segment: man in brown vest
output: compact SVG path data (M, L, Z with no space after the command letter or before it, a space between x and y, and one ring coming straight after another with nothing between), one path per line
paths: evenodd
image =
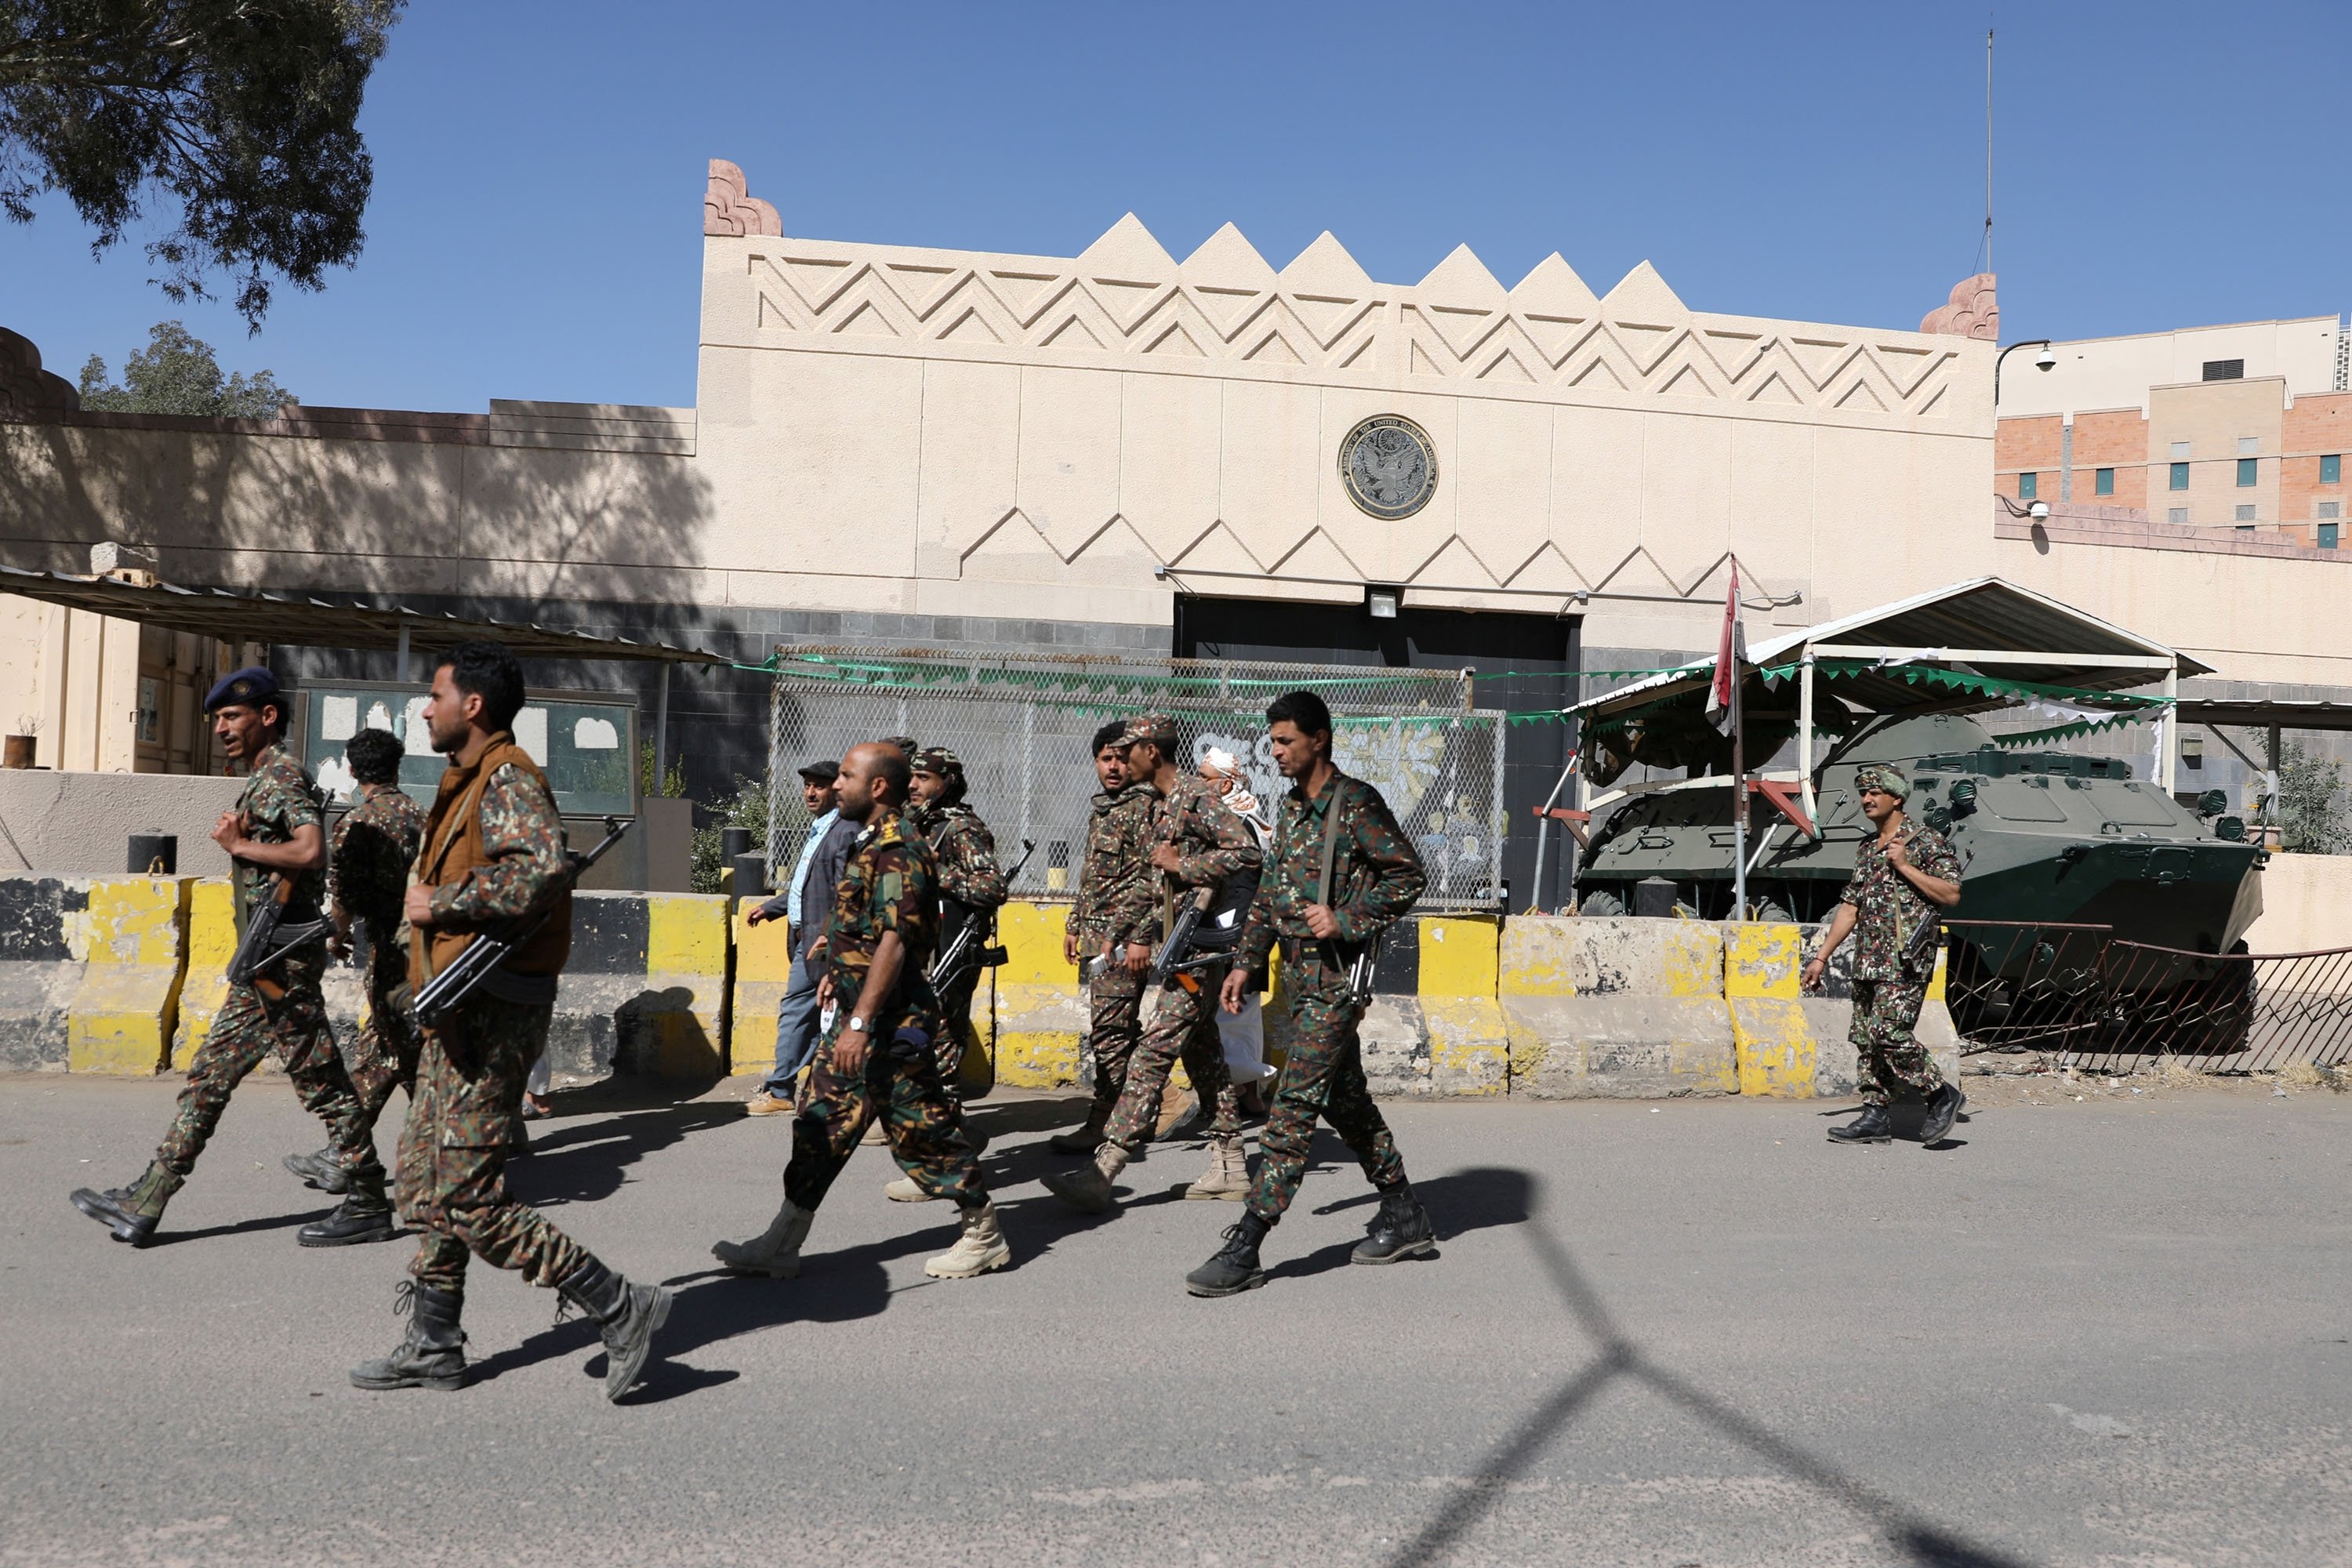
M673 1300L668 1289L629 1283L503 1187L508 1150L522 1143L520 1110L530 1069L544 1049L560 973L570 950L572 873L551 785L511 732L525 695L520 666L508 650L490 643L462 643L439 660L425 715L434 747L449 760L429 816L404 910L412 928L410 985L419 989L487 929L544 909L551 918L467 999L454 1020L425 1030L423 1058L398 1151L395 1194L405 1218L423 1234L404 1289L414 1310L406 1334L388 1356L352 1368L352 1382L361 1389L459 1388L467 1373L459 1319L468 1251L560 1292L600 1326L608 1355L607 1398L618 1399L635 1381Z

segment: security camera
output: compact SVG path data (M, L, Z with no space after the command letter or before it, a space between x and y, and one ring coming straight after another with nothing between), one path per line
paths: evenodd
M2046 521L2051 515L2051 508L2047 502L2037 500L2030 505L2027 515L2036 522Z
M2043 372L2048 372L2054 368L2057 363L2057 357L2052 348L2045 345L2033 362L2037 369Z

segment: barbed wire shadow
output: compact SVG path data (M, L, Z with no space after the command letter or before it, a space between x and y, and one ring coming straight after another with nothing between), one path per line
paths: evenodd
M1479 1484L1458 1492L1389 1560L1392 1568L1427 1568L1444 1560L1548 1448L1616 1380L1629 1377L1705 1422L1721 1434L1871 1522L1904 1559L1923 1568L2032 1568L2027 1561L1949 1531L1786 1439L1646 1356L1618 1325L1558 1238L1537 1224L1522 1227L1571 1318L1598 1348L1593 1357L1543 1398L1476 1474Z

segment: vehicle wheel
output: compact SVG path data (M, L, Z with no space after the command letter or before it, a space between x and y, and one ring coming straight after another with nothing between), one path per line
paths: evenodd
M1604 889L1598 889L1579 899L1578 914L1593 918L1624 918L1630 915L1630 910L1623 899L1614 892Z

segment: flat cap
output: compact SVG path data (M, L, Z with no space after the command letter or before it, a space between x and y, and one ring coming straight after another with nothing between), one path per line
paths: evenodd
M273 672L265 667L247 667L222 678L209 691L203 704L204 711L211 713L232 705L253 705L282 698L281 688Z
M959 757L952 750L943 747L924 748L911 758L911 771L943 777L956 777L963 775L963 768Z
M819 760L803 765L797 770L799 776L814 783L830 784L836 780L840 772L838 763L829 760Z

